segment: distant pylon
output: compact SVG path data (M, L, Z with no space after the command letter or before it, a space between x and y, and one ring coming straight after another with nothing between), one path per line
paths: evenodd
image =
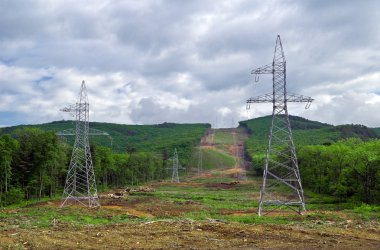
M174 154L172 160L173 161L172 164L173 162L172 169L172 178L171 182L179 182L179 177L178 173L179 165L178 156L176 148L175 147Z
M199 145L198 156L198 175L200 175L203 171L203 154L201 145Z
M272 121L270 131L264 171L263 172L263 182L260 192L260 196L258 212L259 216L279 208L279 206L285 206L299 213L306 212L304 196L294 143L293 141L291 127L288 115L287 102L306 102L306 108L308 108L313 100L312 98L300 95L292 94L288 94L286 88L286 62L280 38L278 34L275 48L273 62L262 67L252 70L251 74L255 74L255 81L259 81L259 74L273 74L273 93L251 98L247 102L247 108L249 109L251 103L273 103Z
M94 171L89 143L89 105L85 82L82 81L78 102L61 110L64 112L75 112L76 118L76 124L75 133L76 135L71 159L64 187L62 207L66 205L78 203L90 207L96 207L100 206L97 190Z

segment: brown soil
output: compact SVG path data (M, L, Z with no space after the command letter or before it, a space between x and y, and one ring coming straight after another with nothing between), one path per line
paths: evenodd
M234 166L234 168L224 170L221 174L227 177L238 178L241 176L246 174L246 170L241 168L237 166Z
M122 199L104 198L100 200L101 207L93 210L95 211L99 209L106 211L112 211L112 215L119 214L125 214L134 217L152 218L159 217L176 217L180 216L185 213L189 212L202 210L203 206L199 203L190 200L181 202L174 202L168 201L153 197L139 197L129 196L128 199ZM44 207L45 206L53 206L59 208L61 204L61 201L56 201L52 202L43 202L35 204L34 206ZM83 209L83 206L73 206Z
M204 222L163 220L143 223L81 228L62 228L58 225L54 228L44 230L40 229L36 230L19 229L15 231L2 231L0 235L1 245L13 249L239 249L262 249L266 248L277 249L380 249L380 238L378 234L356 229L345 229L330 227L312 229L296 225L247 225L235 223L223 223L215 221Z
M187 187L199 187L203 185L202 183L190 182L185 180L178 183L167 182L163 182L155 183L151 184L152 187L163 186L170 186ZM199 176L194 176L191 178L187 178L191 180L193 178L199 178ZM205 175L206 176L207 176L206 172Z

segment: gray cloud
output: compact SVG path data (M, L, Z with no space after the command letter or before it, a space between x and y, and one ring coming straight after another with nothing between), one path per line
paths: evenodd
M218 118L220 126L229 126L232 120L239 120L262 115L270 114L270 104L253 106L248 116L245 110L245 100L249 97L271 92L271 77L260 77L260 84L252 84L251 69L271 62L277 33L281 35L287 61L287 75L289 92L312 95L316 100L311 109L306 112L301 105L290 105L290 113L329 123L361 123L372 126L380 126L380 119L373 115L380 102L380 32L377 27L380 5L377 1L247 1L173 1L169 0L141 1L125 1L95 0L89 3L74 1L13 1L8 0L0 2L0 104L1 124L37 123L67 118L57 110L75 100L82 79L87 81L91 106L91 120L124 123L195 122L214 122Z

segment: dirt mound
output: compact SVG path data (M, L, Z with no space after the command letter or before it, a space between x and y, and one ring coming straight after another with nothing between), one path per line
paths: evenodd
M236 178L238 176L244 175L246 174L246 170L243 169L238 167L234 167L234 168L227 169L222 172L222 176L223 175L227 177L229 177Z
M204 207L200 203L189 200L190 201L171 201L159 199L160 198L145 196L147 197L131 197L127 200L117 199L107 199L101 200L102 209L112 209L121 212L129 213L135 216L140 217L177 217L187 212L198 211Z
M182 187L199 187L203 185L202 183L193 182L187 181L189 180L198 178L201 176L194 176L190 178L185 179L187 180L186 181L176 182L171 182L169 181L157 183L152 184L153 187L165 186ZM203 178L203 175L202 176Z
M227 182L229 183L224 182L220 183L207 183L206 182L205 187L211 188L226 189L232 189L236 188L236 187L239 183L238 181L234 181L232 182Z
M155 189L151 187L147 186L142 186L135 188L131 188L127 187L125 190L126 192L130 194L137 193L146 193L155 192Z

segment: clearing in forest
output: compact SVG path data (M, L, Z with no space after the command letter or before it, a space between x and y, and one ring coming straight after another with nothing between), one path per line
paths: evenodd
M196 170L187 176L181 176L181 183L172 183L165 181L148 183L143 187L127 187L102 194L101 207L97 209L70 206L59 210L60 200L51 200L8 207L0 210L0 248L7 249L137 249L222 249L245 248L288 248L313 249L317 248L380 249L380 233L379 212L364 212L351 209L343 205L329 204L325 198L305 194L309 210L303 217L296 214L274 214L270 216L258 217L256 213L261 179L249 176L246 170L246 163L243 159L245 132L239 129L210 129L200 144L203 157L203 171L199 176Z

